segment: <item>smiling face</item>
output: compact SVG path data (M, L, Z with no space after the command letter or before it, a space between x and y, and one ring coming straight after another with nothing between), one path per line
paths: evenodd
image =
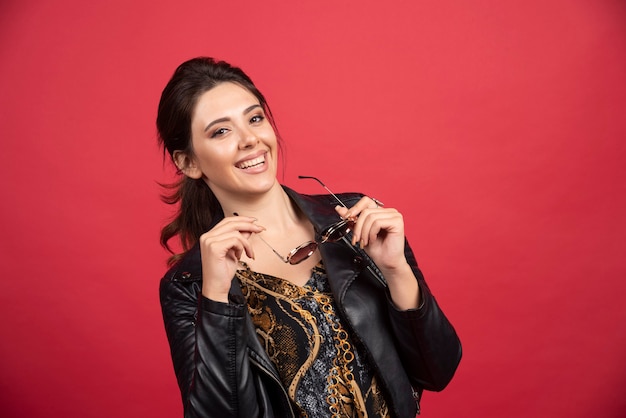
M178 151L174 156L177 165L188 176L194 178L203 178L221 203L225 199L240 199L246 195L266 192L276 184L277 160L277 137L258 100L253 94L236 83L224 82L202 94L198 100L192 117L191 126L193 155L186 155Z

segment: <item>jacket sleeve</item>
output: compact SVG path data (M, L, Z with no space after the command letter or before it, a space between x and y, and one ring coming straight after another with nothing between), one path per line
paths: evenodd
M460 341L453 327L439 307L428 287L418 266L412 251L406 242L405 255L419 283L422 303L419 308L405 311L398 310L390 300L389 312L392 326L397 339L398 350L407 372L412 382L416 387L434 391L443 390L451 380L457 368L461 358L462 352Z
M201 281L181 282L163 278L160 287L160 298L166 333L168 338L175 372L182 397L185 417L213 417L217 418L246 416L255 417L259 415L254 380L246 352L245 306L241 304L216 302L201 296Z

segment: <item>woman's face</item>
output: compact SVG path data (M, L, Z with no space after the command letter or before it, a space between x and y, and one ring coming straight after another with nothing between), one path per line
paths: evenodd
M188 176L195 178L203 178L219 200L265 192L275 184L277 168L277 139L273 128L266 117L264 111L257 98L246 89L235 83L224 82L201 95L195 108L191 123L193 155L187 163L187 169L183 170Z

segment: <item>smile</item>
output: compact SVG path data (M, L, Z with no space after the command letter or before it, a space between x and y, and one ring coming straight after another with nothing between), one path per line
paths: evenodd
M252 159L241 162L236 164L236 167L240 169L248 169L250 168L259 166L265 163L265 153L260 156Z

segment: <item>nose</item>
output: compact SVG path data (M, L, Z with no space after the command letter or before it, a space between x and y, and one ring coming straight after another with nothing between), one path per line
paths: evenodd
M249 129L242 129L240 139L239 145L240 149L247 149L252 148L259 142L259 138L253 130Z

